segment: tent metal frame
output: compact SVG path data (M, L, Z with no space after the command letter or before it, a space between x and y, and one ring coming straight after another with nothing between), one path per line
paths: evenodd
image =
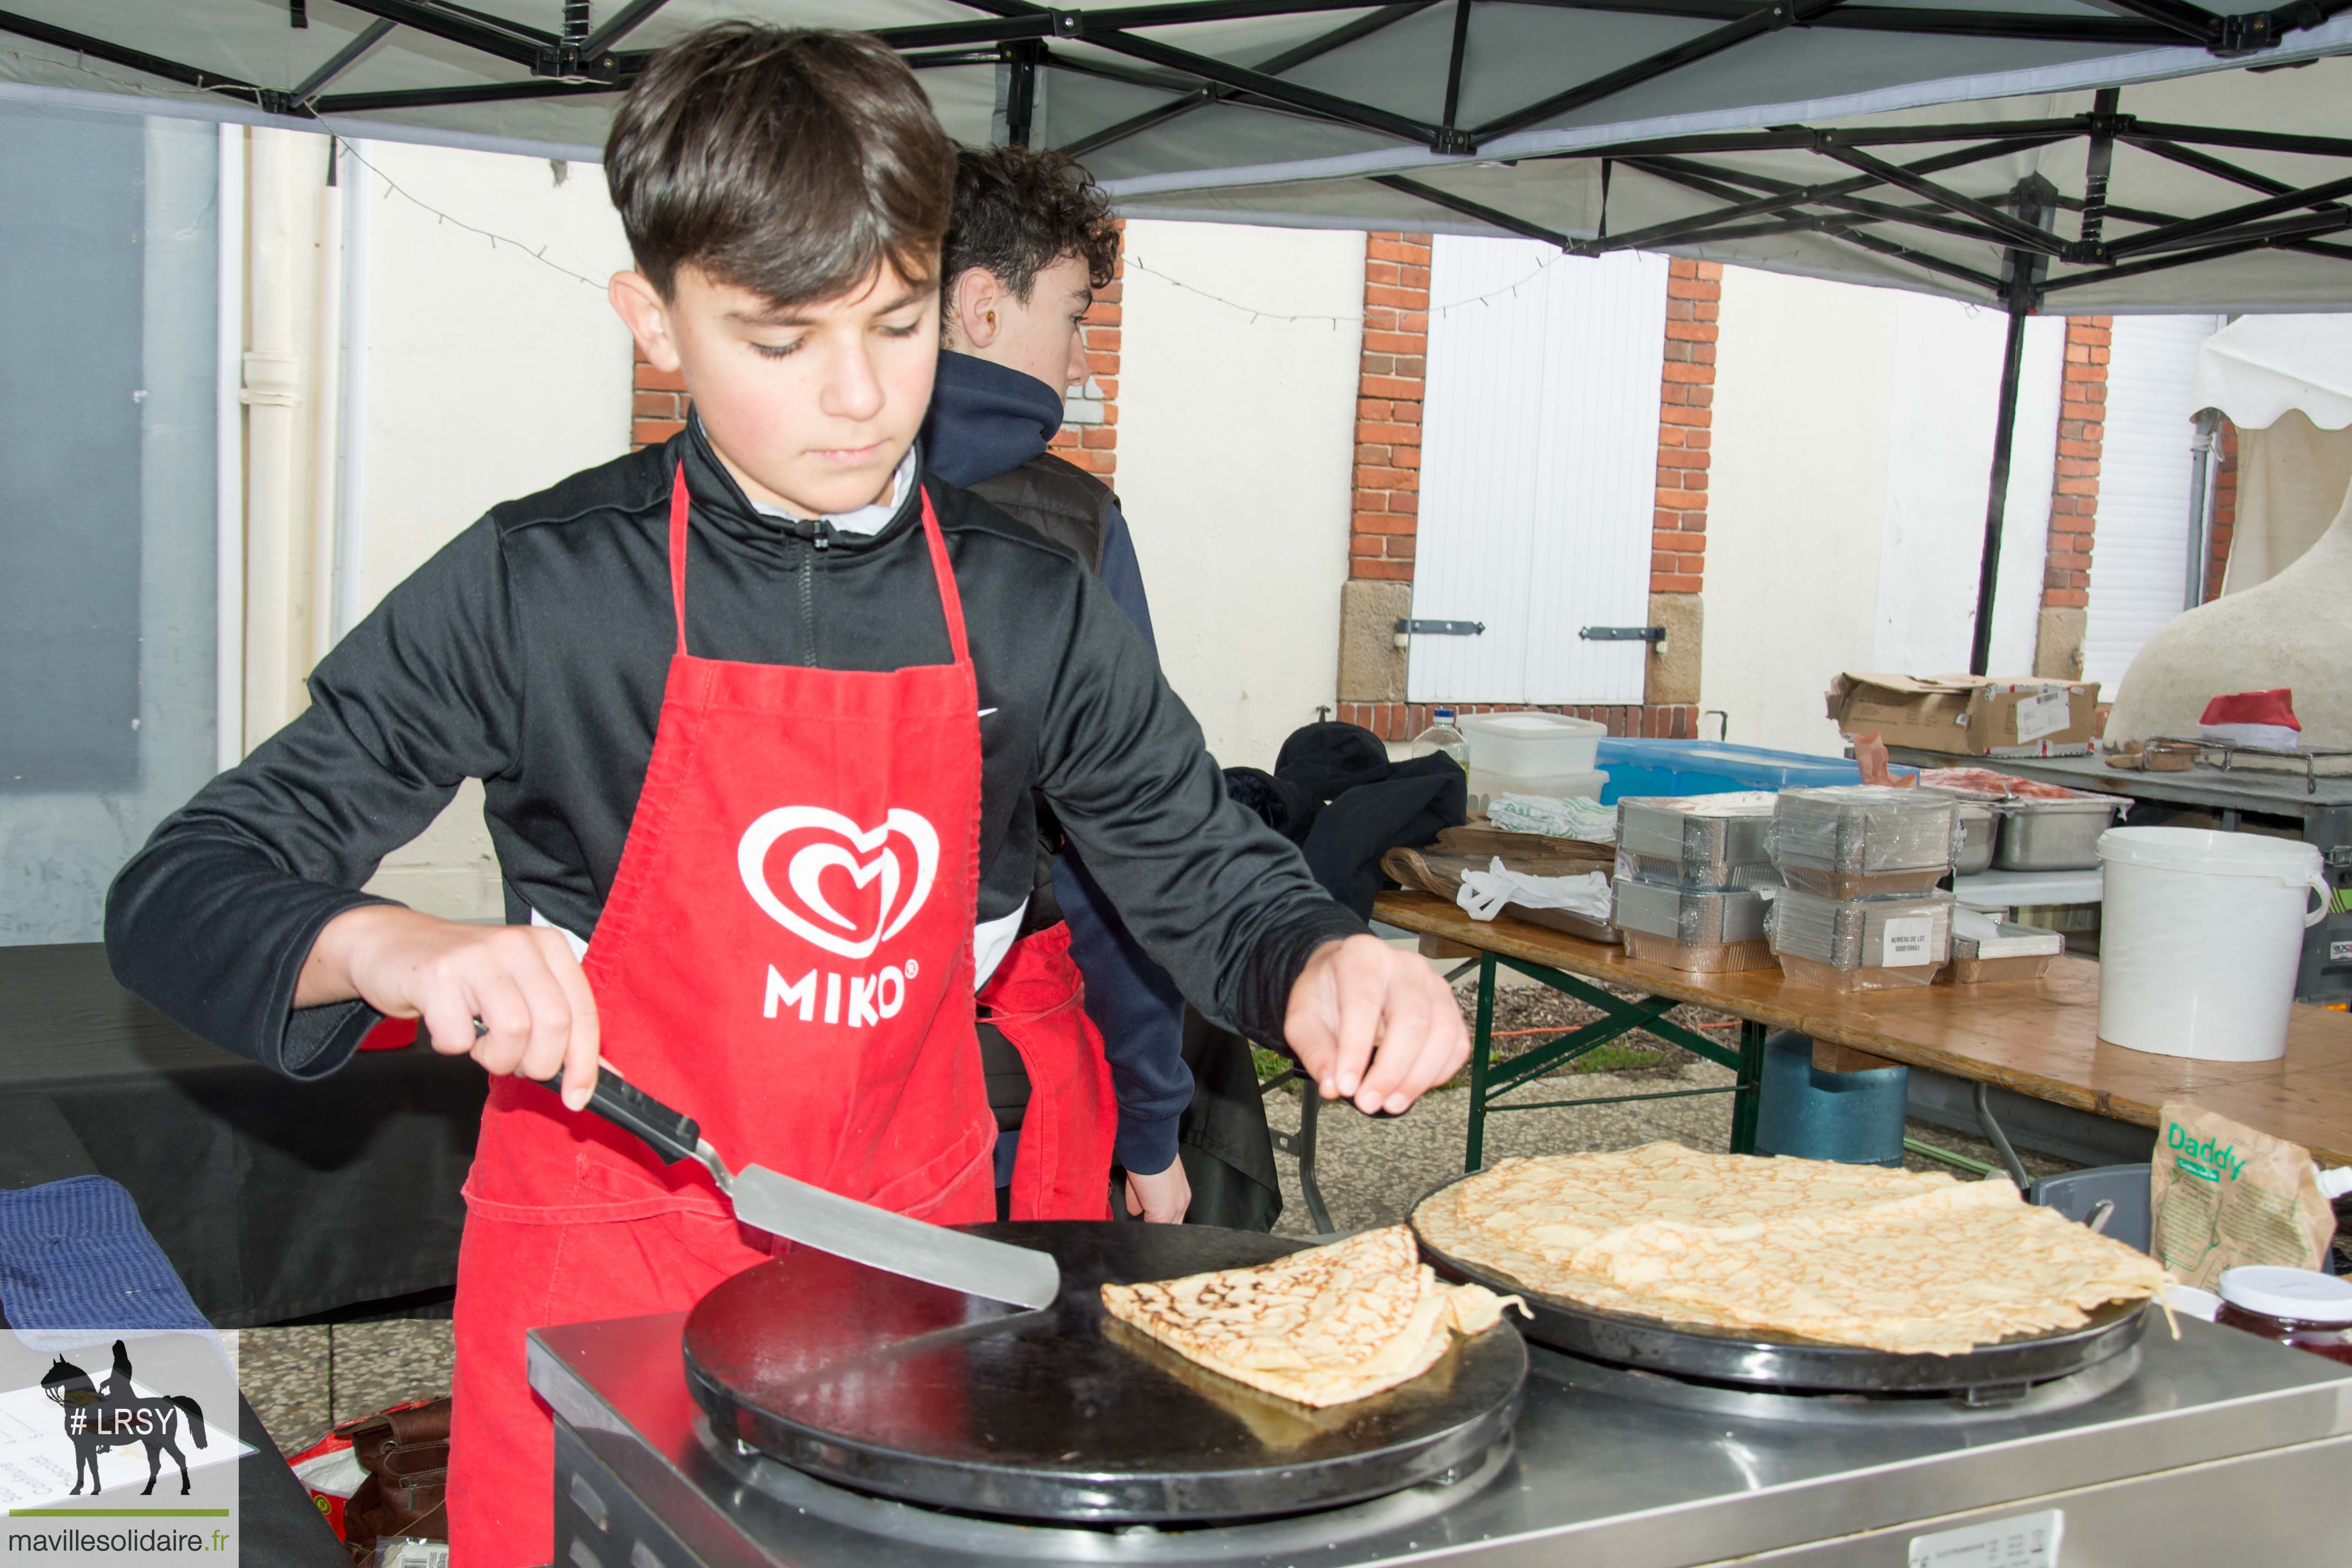
M2228 150L2352 161L2352 140L2156 122L2122 112L2118 89L2101 90L2088 113L2042 121L1985 121L1869 130L1789 127L1665 138L1539 157L1598 162L1604 189L1601 235L1572 236L1443 188L1425 176L1372 175L1373 182L1444 212L1590 258L1628 248L1704 250L1709 244L1775 233L1808 233L1968 288L2009 312L1970 669L1986 673L2025 319L2075 289L2271 247L2352 262L2352 246L2325 237L2352 228L2352 173L2299 186L2232 163ZM1087 9L1048 8L1020 0L958 0L972 18L876 31L917 69L999 66L1007 140L1030 142L1040 73L1056 69L1167 93L1166 102L1065 144L1080 157L1213 104L1231 104L1357 130L1443 155L1461 155L1790 26L2204 49L2220 59L2251 58L2351 7L2352 0L2306 0L2226 16L2187 0L2105 0L2118 15L2051 16L1962 7L1900 7L1812 0L1453 0L1442 118L1434 123L1291 80L1288 72L1447 1L1407 0L1368 10L1363 0L1171 0ZM316 116L618 92L643 69L651 51L618 47L666 1L627 0L596 26L587 0L566 0L561 31L549 33L447 0L339 0L375 20L300 83L261 85L0 9L0 30L279 114ZM1708 31L1472 126L1458 124L1463 69L1478 10L1521 4L1714 21ZM468 48L528 75L519 79L403 90L333 93L331 86L400 26ZM2116 145L2158 157L2256 197L2196 217L2128 207L2107 200ZM1357 12L1358 16L1250 67L1148 37L1147 31L1203 22ZM1990 199L1957 191L1936 175L2076 138L2086 142L2084 192L2068 196L2037 175ZM1686 217L1609 235L1605 195L1617 170L1671 184L1719 205ZM1801 185L1719 161L1761 152L1811 153L1835 174ZM1997 272L1905 245L1905 231L1938 234L1995 247ZM289 26L308 26L305 0L289 0ZM1895 162L1906 146L1942 149L1913 162ZM2074 238L2061 233L2060 214L2073 215Z

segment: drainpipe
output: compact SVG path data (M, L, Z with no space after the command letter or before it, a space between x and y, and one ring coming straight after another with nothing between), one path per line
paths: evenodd
M295 345L291 305L298 277L293 249L291 180L295 150L292 132L257 127L251 134L249 310L251 344L243 356L247 462L246 535L248 616L245 729L248 748L281 727L294 713L301 650L295 633L308 581L298 566L292 513L297 412L301 392L301 361Z
M233 766L244 756L245 551L244 546L245 477L244 424L239 398L243 377L246 170L247 131L242 125L224 123L218 128L215 414L215 764L222 771Z
M343 289L344 194L336 181L341 151L339 139L330 137L325 184L319 190L315 321L317 347L312 439L308 658L302 663L305 670L324 657L339 635L333 615L341 563L337 551L339 405Z
M2192 462L2188 556L2184 586L2184 609L2195 609L2204 604L2207 577L2207 563L2210 552L2216 504L2216 483L2220 452L2217 437L2221 411L2210 408L2196 413L2191 445Z
M345 226L343 235L341 387L338 401L338 484L334 541L335 564L331 623L336 641L356 625L364 608L364 514L368 349L372 285L372 207L365 153L360 144L349 144L352 153L341 174Z

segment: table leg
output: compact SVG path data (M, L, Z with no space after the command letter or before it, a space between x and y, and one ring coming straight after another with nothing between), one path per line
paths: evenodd
M1742 1019L1740 1026L1740 1047L1737 1085L1734 1094L1730 1152L1736 1154L1753 1154L1755 1150L1760 1096L1760 1080L1768 1030L1757 1021Z
M1318 1235L1330 1236L1337 1231L1321 1194L1316 1173L1316 1154L1318 1122L1322 1097L1318 1085L1312 1079L1301 1078L1300 1089L1299 1130L1295 1139L1299 1185Z
M1471 1079L1465 1173L1479 1171L1483 1161L1483 1137L1490 1061L1494 1005L1497 974L1496 955L1484 951L1479 956L1478 984L1471 1060Z

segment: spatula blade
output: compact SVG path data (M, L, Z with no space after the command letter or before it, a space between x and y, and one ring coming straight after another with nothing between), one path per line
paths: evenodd
M891 1273L1027 1309L1045 1308L1056 1299L1060 1287L1059 1265L1050 1254L945 1228L845 1198L758 1165L749 1165L732 1176L731 1197L738 1220L803 1245Z

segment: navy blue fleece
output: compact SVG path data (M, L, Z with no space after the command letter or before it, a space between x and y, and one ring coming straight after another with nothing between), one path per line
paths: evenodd
M1128 1170L1156 1174L1175 1162L1179 1118L1192 1099L1192 1079L1181 1058L1183 997L1171 976L1145 953L1073 851L1066 850L1054 861L1055 889L1085 984L1087 1011L1102 1034L1119 1109L1116 1158ZM922 439L929 468L951 483L967 487L1009 471L1043 453L1063 420L1064 401L1055 389L1027 374L977 358L943 350ZM1108 518L1100 576L1112 597L1150 643L1154 638L1140 567L1126 521L1115 505ZM1008 1133L997 1149L999 1185L1009 1182L1015 1139Z

